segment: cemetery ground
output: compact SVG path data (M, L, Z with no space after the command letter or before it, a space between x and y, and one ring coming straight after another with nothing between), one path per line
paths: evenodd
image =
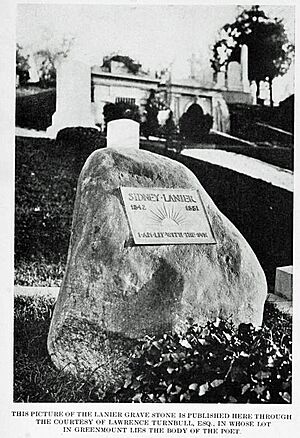
M15 356L14 401L19 402L87 402L111 401L118 402L189 402L256 403L291 403L291 371L292 325L291 317L278 311L271 303L266 302L263 325L259 330L242 323L237 329L228 321L208 322L205 328L194 327L193 321L187 322L187 331L181 335L167 334L160 339L147 339L133 353L131 366L123 386L113 393L103 393L100 387L94 384L92 375L85 381L55 369L47 353L46 343L54 302L52 297L20 297L15 298L15 326L14 330ZM82 130L78 139L75 133L61 134L56 141L48 139L17 137L16 144L15 197L15 281L17 285L32 286L59 286L63 277L66 261L77 181L81 168L89 154L95 149L105 147L104 139L99 137L91 130ZM290 263L289 247L282 252L274 243L273 260L264 253L260 253L260 260L266 272L270 288L274 279L274 268L282 263ZM277 213L283 241L291 232L290 227L284 232L281 222L286 219L276 212L272 217L272 228L264 233L248 231L252 246L261 247L262 235L267 235L266 239L276 231ZM264 196L267 189L262 182L259 189L263 191L260 199L256 199L258 211L263 204L283 195L268 188L268 197ZM160 145L144 143L142 147L164 153ZM236 186L237 181L231 172L227 172L225 177L229 185ZM260 230L254 213L250 218L255 229ZM176 154L171 151L167 154L175 158ZM228 210L236 209L235 203ZM290 217L290 205L286 217ZM196 166L191 159L190 167ZM176 157L186 163L187 159ZM209 167L203 175L208 176ZM242 222L241 231L246 226Z

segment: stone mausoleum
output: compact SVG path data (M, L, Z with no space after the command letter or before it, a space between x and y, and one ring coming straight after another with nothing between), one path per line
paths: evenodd
M124 102L137 105L142 113L151 90L155 92L157 99L173 112L173 117L176 124L191 104L199 104L205 114L210 114L213 118L213 129L223 132L230 132L230 118L227 103L252 103L252 96L249 85L248 76L248 46L243 46L241 50L241 57L240 62L230 62L226 71L221 71L213 78L212 69L209 73L202 65L197 67L193 56L191 60L191 71L189 77L185 79L177 79L172 77L172 72L167 72L158 78L142 72L131 73L124 63L112 60L104 67L94 66L90 69L88 65L69 57L62 60L57 66L57 88L56 111L52 119L52 124L47 130L47 134L54 137L60 129L72 126L83 126L88 127L104 125L103 108L108 103Z
M213 116L214 123L213 128L223 132L229 131L229 115L226 103L252 103L252 96L250 92L248 77L248 57L247 46L243 46L241 53L241 62L230 62L226 72L221 72L214 78L212 72L204 75L201 66L197 68L196 58L192 57L191 62L191 72L189 78L183 79L172 78L172 74L167 72L163 77L157 78L144 74L130 74L125 65L120 62L111 61L108 68L93 66L91 74L92 78L92 100L96 123L103 124L103 108L106 103L116 103L121 101L136 105L143 109L151 89L155 91L159 99L167 105L173 112L173 116L176 124L192 103L200 104L204 112Z

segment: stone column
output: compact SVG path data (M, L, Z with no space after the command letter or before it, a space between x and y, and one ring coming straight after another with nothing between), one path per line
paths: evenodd
M47 134L51 137L56 137L59 130L68 127L74 127L78 126L85 127L96 127L94 117L92 113L91 96L91 70L89 66L83 62L72 59L63 59L57 64L56 71L57 76L56 81L57 82L56 111L52 117L52 124L47 130Z
M248 46L244 44L241 48L241 60L240 58L241 67L242 87L244 92L249 92L250 90L250 86L248 76Z

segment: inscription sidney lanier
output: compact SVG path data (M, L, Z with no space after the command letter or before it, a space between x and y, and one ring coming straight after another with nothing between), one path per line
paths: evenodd
M125 206L125 208L135 243L140 245L151 244L211 244L216 243L212 231L206 212L199 195L196 190L182 189L148 188L122 187L121 191Z

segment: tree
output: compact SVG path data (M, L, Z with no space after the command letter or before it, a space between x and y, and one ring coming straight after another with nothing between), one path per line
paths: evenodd
M213 124L213 120L212 116L208 114L204 114L202 107L196 103L193 103L181 117L179 123L180 128L180 132L183 137L192 141L201 141L209 132Z
M290 43L282 20L269 18L259 6L255 5L248 9L244 9L237 17L233 23L224 25L220 32L220 39L215 44L213 48L213 55L211 62L213 69L217 72L231 61L239 61L241 46L245 43L248 47L248 76L250 81L255 81L257 86L257 98L260 92L259 85L260 81L268 81L270 92L270 102L273 106L272 89L273 78L286 73L292 61L294 52L294 45Z
M70 51L74 41L74 38L67 38L65 37L57 47L52 48L48 47L35 51L34 57L39 73L40 80L39 85L43 87L48 87L56 84L56 71L55 62L60 57L67 57ZM19 81L20 85L25 85L29 78L30 63L31 59L29 55L25 57L23 52L23 48L20 44L16 44L16 74L19 75Z
M150 93L145 106L145 120L142 125L142 129L143 135L144 135L148 138L151 134L153 136L157 135L159 124L158 120L159 104L155 96L155 90L151 89Z
M68 38L64 37L62 42L60 46L55 48L49 48L49 47L39 50L34 54L37 59L37 64L39 65L40 75L40 85L43 87L48 87L56 84L56 69L55 64L56 60L60 57L67 57L70 51L74 41L74 38Z
M19 84L21 85L25 85L29 78L29 71L30 67L28 61L28 56L26 57L23 56L22 51L23 47L18 44L16 46L16 73L19 77Z

